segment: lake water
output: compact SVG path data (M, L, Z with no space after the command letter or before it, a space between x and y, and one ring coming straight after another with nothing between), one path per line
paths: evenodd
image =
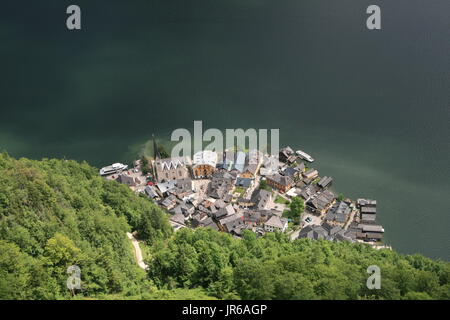
M322 174L334 177L334 189L352 198L363 197L376 198L379 204L378 218L386 230L385 241L401 253L421 253L427 256L449 260L450 256L450 171L450 98L450 33L449 22L450 2L445 0L351 1L298 0L134 1L75 1L82 9L82 31L68 31L65 26L66 8L72 1L46 0L35 3L20 1L3 1L0 11L0 102L0 148L17 157L62 157L85 160L98 167L118 161L131 161L154 132L161 140L169 139L172 130L179 127L192 127L194 120L203 120L204 128L279 128L282 144L303 149L317 159L314 165ZM366 28L366 6L376 3L382 9L382 30L370 31Z

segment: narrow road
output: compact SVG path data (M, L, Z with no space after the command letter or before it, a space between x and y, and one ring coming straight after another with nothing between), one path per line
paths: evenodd
M131 241L134 248L135 257L140 268L144 269L145 270L149 267L144 263L141 249L140 248L139 244L135 237L130 233L127 232L127 236Z

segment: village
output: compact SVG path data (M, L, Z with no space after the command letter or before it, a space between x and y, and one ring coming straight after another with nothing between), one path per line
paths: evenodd
M244 230L250 230L260 236L270 232L287 233L291 240L302 238L318 240L361 242L369 244L376 248L385 247L382 243L384 228L376 222L377 208L377 200L359 199L355 201L336 194L330 189L334 178L322 175L310 165L315 159L301 151L295 151L289 147L282 148L277 157L264 154L257 150L242 151L226 150L222 153L206 150L195 153L193 157L162 157L154 141L154 157L136 160L132 169L125 165L117 164L103 168L100 172L106 179L115 180L130 187L135 192L146 196L170 214L170 222L175 231L184 228L192 228L205 227L228 233L236 237L242 237ZM294 211L293 203L300 208L300 212Z

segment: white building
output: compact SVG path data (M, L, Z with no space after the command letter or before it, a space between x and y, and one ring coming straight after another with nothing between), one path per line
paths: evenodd
M284 218L279 217L275 215L273 215L264 225L264 230L268 232L275 232L273 231L285 232L288 226L288 220Z

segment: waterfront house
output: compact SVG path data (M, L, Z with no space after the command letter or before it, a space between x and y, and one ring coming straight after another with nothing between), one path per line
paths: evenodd
M371 207L376 207L377 205L377 201L375 200L360 198L361 199L357 199L357 208L360 208L364 206Z
M279 159L281 162L290 163L294 163L297 158L297 157L294 152L293 149L288 146L283 148L279 151Z
M377 209L377 202L376 200L364 199L358 199L357 202L358 209L359 207L361 220L364 222L370 223L374 223L376 219Z
M323 189L324 189L331 186L333 179L331 177L325 176L320 179L320 181L316 184Z
M360 208L361 220L364 221L375 221L376 219L377 208L375 207L364 206Z
M325 213L334 202L336 198L334 194L330 191L328 190L323 191L323 192L306 202L306 207L310 209L313 213L321 214Z
M316 186L318 185L311 184L309 185L305 185L307 186L303 188L300 193L300 196L306 201L310 200L318 191L320 189ZM304 185L304 182L303 183Z
M326 213L324 220L332 225L339 224L343 225L347 221L349 217L351 212L351 208L349 207L348 203L342 201L342 202L335 203Z
M368 241L379 241L383 238L384 228L380 225L374 224L371 222L364 222L366 223L362 223L358 224L357 229L358 230L356 234L357 238L361 240Z
M316 179L319 175L319 172L316 170L312 168L308 169L305 173L304 171L303 176L307 179L312 180Z

